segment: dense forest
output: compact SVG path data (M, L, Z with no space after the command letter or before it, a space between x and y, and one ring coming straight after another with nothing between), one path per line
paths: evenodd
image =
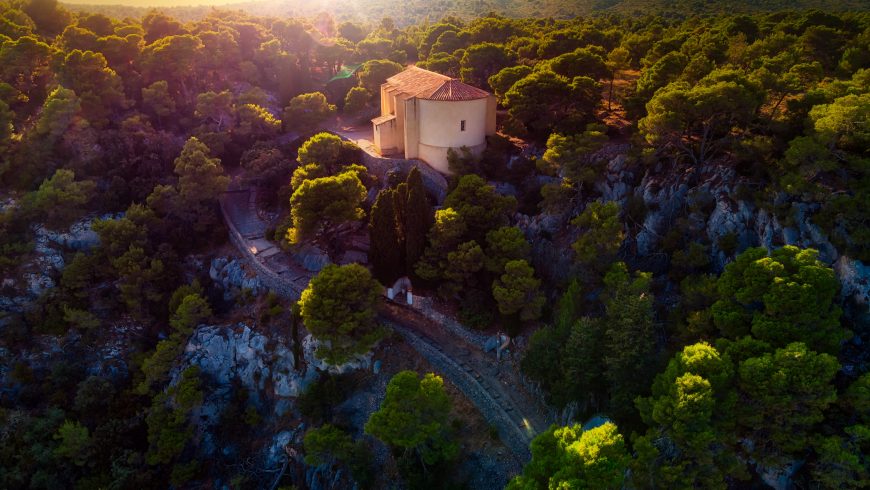
M391 17L400 27L427 22L434 22L446 16L453 16L468 20L493 13L514 18L539 18L570 19L579 16L610 13L640 16L652 14L660 16L682 19L690 12L697 15L769 12L786 9L818 9L833 12L868 9L864 0L737 0L730 2L699 0L457 0L424 1L416 0L397 2L390 0L355 0L338 2L330 0L292 1L281 0L235 1L220 1L221 8L245 11L252 15L286 17L313 17L325 11L338 21L377 22L384 17ZM117 18L146 16L150 9L137 0L77 0L66 3L69 8L76 11L106 14ZM148 3L183 21L198 20L212 12L214 2L186 2L183 7L169 0L155 0Z
M792 2L622 2L359 2L366 14L322 12L319 2L291 17L214 9L179 20L161 12L104 14L70 10L53 0L3 0L0 11L0 488L306 488L316 476L320 488L742 488L866 488L870 483L870 381L866 344L870 337L870 29L865 2L798 2L826 10L776 10ZM553 426L535 435L523 468L500 470L483 485L463 465L480 445L502 448L497 430L480 425L461 392L435 372L415 372L409 348L382 318L382 289L402 276L473 334L507 332L516 370L546 406ZM418 170L378 173L364 165L365 151L336 132L378 114L380 84L412 63L494 93L498 101L498 130L481 156L462 148L452 152L443 200ZM219 197L243 185L258 188L255 205L270 221L266 238L291 257L321 249L324 264L295 302L267 290L216 281L215 258L232 254ZM222 378L209 371L218 361L190 361L197 342L218 325L243 325L263 340L256 348L306 374L304 390L272 387L277 375L245 383L240 364ZM367 374L329 371L374 351L390 381ZM273 435L300 426L294 451L267 457ZM359 417L342 417L336 408L368 391L376 403ZM369 245L365 264L346 263L348 244L361 233Z

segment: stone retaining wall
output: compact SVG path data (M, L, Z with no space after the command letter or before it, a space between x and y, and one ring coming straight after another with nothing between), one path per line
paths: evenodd
M410 172L411 168L416 167L420 170L424 186L429 193L435 198L437 204L441 204L446 197L448 184L445 177L420 160L412 160L400 158L389 158L373 155L363 150L362 153L363 165L382 182L383 182L388 171L398 169L405 173Z
M453 334L463 339L470 344L477 346L483 351L487 340L485 336L471 330L438 310L433 299L429 297L419 296L415 296L414 301L412 305L401 305L412 308L427 318L442 326Z
M249 249L247 242L232 222L224 205L222 197L219 201L224 221L227 228L229 236L231 242L256 271L260 279L262 284L280 296L294 300L298 300L301 295L301 291L294 287L289 282L284 280L276 273L264 265Z
M474 377L470 375L457 363L408 329L391 322L391 327L402 335L409 344L425 357L430 364L443 374L466 395L481 412L484 418L491 424L496 427L502 440L511 450L525 461L530 460L529 436L513 422L505 410Z

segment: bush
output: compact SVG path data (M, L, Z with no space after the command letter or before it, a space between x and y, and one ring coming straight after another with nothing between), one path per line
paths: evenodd
M717 242L718 248L728 256L733 255L737 249L739 243L737 234L733 232L729 232L719 237Z
M353 87L348 92L345 97L344 113L355 113L361 111L367 107L372 98L372 94L363 87Z
M332 421L334 407L344 401L352 390L353 385L348 375L336 375L324 373L317 381L310 385L306 391L299 396L297 403L301 414L308 420L315 424Z
M459 317L460 321L465 325L471 328L481 330L488 328L492 323L494 319L492 311L494 307L491 303L489 296L485 293L479 290L474 289L468 291L464 294L460 304Z

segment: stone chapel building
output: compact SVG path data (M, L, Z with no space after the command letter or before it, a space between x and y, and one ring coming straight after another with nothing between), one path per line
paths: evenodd
M486 136L494 134L496 130L496 99L492 94L447 76L412 66L385 81L381 86L381 116L372 120L374 135L373 139L376 150L384 156L401 155L408 159L417 158L442 173L448 174L447 152L450 148L457 149L465 146L478 155L486 148Z

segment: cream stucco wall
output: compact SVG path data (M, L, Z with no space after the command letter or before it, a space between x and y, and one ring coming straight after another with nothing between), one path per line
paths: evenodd
M419 142L418 157L440 172L449 173L447 161L447 151L451 148L457 149L465 146L478 153L485 148L488 125L487 98L465 101L444 101L418 100ZM463 120L465 121L465 131L460 127Z
M399 153L397 141L401 136L397 128L397 123L395 118L374 126L374 145L377 151L382 154L387 155Z
M403 153L407 159L419 158L440 172L448 174L447 153L450 148L457 149L466 146L479 155L486 147L486 136L495 133L496 102L494 96L466 101L439 101L412 97L389 84L382 84L381 89L381 115L395 115L394 119L375 126L374 146L382 154ZM463 131L461 121L466 121Z
M426 145L422 143L418 145L418 158L426 162L431 167L443 174L450 174L448 162L447 158L447 154L450 148L444 147L437 147ZM479 156L486 149L486 142L475 146L468 147L474 154Z
M420 100L418 104L419 132L419 143L429 146L448 148L470 147L485 143L486 129L486 98L466 101L444 101ZM461 120L466 120L465 132L461 130Z
M404 100L404 115L405 119L404 134L404 146L405 158L411 159L415 158L419 158L419 116L418 111L420 99L412 98Z

